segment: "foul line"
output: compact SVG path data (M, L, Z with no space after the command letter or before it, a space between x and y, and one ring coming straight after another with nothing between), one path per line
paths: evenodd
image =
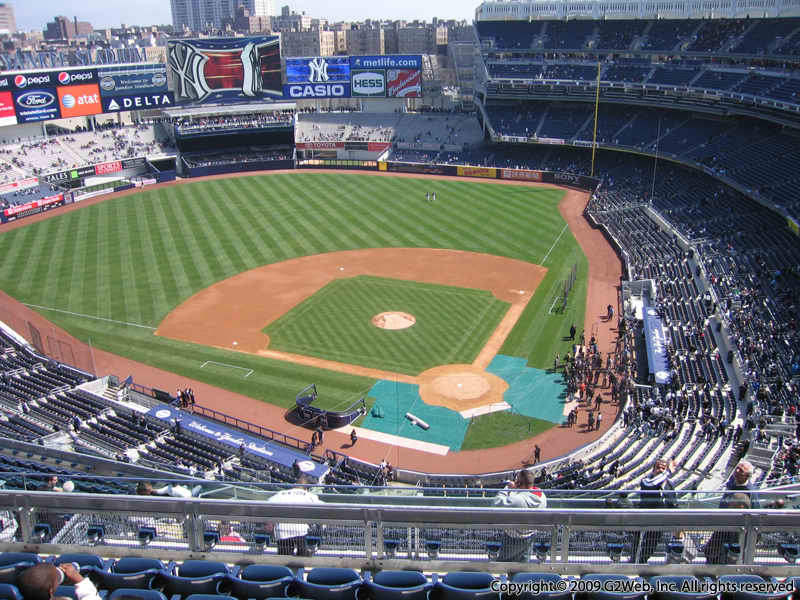
M26 306L33 308L61 313L84 318L108 322L152 330L157 328L149 326L134 323L121 321L95 316L78 313L55 308L42 306L33 304L23 303Z
M547 252L544 257L540 262L540 264L544 264L544 263L556 245L566 229L568 225L565 222L565 224L561 231Z
M244 375L244 379L250 376L254 371L254 370L226 363L219 362L213 361L206 361L199 367L202 369L208 364L212 364L231 368L240 369L248 372Z

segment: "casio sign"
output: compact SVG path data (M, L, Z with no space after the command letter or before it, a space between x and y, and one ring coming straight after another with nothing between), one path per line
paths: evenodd
M17 99L17 103L24 108L41 108L49 106L55 102L55 96L49 92L43 91L32 91L20 95Z
M318 84L314 85L308 84L303 85L289 85L289 95L293 98L318 97L345 97L345 88L343 84Z
M385 89L385 82L382 74L371 72L363 72L354 74L352 84L353 90L361 94L368 94L372 95L377 94L383 94Z

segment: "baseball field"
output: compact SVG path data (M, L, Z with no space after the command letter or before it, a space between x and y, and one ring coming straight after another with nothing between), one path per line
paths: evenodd
M567 353L570 344L564 338L571 324L584 324L587 260L557 209L564 192L553 188L449 180L332 173L291 173L220 179L170 186L112 199L0 234L0 287L91 346L283 407L292 407L297 391L316 382L324 408L338 409L367 393L379 378L357 369L320 368L315 362L272 357L282 353L412 375L440 364L475 362L500 323L512 323L497 353L525 359L530 367L548 370L556 352ZM405 274L401 267L388 272L348 271L343 261L333 280L290 302L281 297L287 285L239 287L236 296L214 298L237 314L261 305L269 317L253 326L252 340L197 343L203 336L171 335L163 325L175 311L202 300L221 283L272 265L295 265L298 258L309 274L318 255L351 256L345 253L381 249L444 249L457 252L456 261L479 253L544 267L537 282L526 278L505 292L528 295L511 322L509 301L467 269L455 285L444 275L424 280ZM211 310L193 328L221 337L235 329L231 316ZM406 330L381 329L369 321L383 310L413 314L417 321ZM576 264L578 277L565 309L561 312L558 289ZM426 192L436 192L437 202L426 201ZM519 436L496 441L499 446Z

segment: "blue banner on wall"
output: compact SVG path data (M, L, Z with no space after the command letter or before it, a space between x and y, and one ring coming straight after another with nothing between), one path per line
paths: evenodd
M655 309L649 306L645 306L643 313L644 330L648 360L649 370L654 376L656 383L661 384L669 383L671 379L666 349L667 343L666 334L660 317Z
M167 73L165 64L141 64L110 67L105 67L98 69L98 75L101 97L132 95L138 95L162 93L167 91Z
M101 98L104 113L110 113L126 111L158 109L172 107L175 103L173 93L164 91L150 94L146 93L129 95L119 95Z
M249 435L242 432L169 406L164 405L152 408L147 414L170 424L179 421L183 430L189 431L230 447L231 454L235 454L241 445L250 453L290 468L298 461L302 470L315 478L320 478L328 471L328 467L310 460L307 455L272 442Z

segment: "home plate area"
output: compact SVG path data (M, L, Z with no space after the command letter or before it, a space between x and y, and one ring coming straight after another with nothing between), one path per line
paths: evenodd
M429 369L418 376L419 385L383 379L375 383L367 395L377 399L363 421L360 436L388 441L395 445L440 454L442 447L459 452L471 418L493 412L510 410L519 414L560 424L564 421L567 405L561 375L530 367L524 358L496 355L486 371L471 365L447 365ZM430 426L426 429L412 422L407 413Z

